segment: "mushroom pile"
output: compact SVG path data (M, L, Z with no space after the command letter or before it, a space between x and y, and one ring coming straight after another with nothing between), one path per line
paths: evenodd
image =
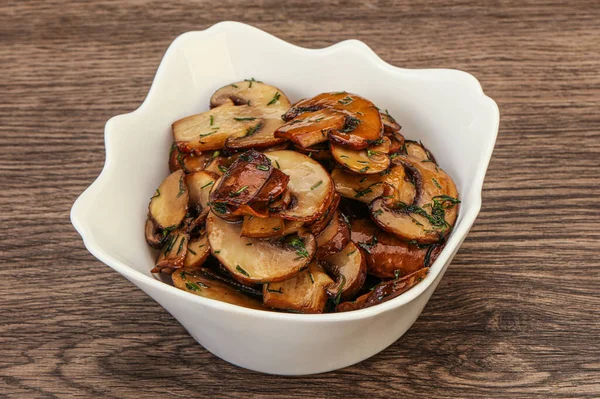
M150 201L145 233L148 244L159 251L153 272L171 276L174 285L193 294L255 309L304 313L316 313L357 310L385 302L405 292L422 280L441 250L457 218L459 200L455 183L437 164L432 154L419 142L405 140L396 121L365 98L346 92L324 93L292 104L280 89L253 79L227 85L216 91L210 99L210 110L173 122L172 129L174 141L169 156L170 173L156 190Z

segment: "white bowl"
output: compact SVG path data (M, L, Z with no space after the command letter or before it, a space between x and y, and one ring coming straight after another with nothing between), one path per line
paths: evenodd
M296 375L325 372L357 363L383 350L404 334L420 314L473 223L480 209L482 184L497 134L500 113L495 102L484 94L478 80L465 72L441 69L419 70L400 69L384 62L364 43L351 39L323 49L307 49L294 46L257 29L240 23L222 22L204 31L184 33L172 43L164 56L146 100L135 112L114 117L105 126L106 162L100 177L76 200L71 212L72 223L83 239L86 247L94 256L130 280L171 313L201 345L220 358L242 367L266 373ZM455 179L462 201L459 217L446 246L423 281L403 295L377 306L347 313L315 315L289 314L252 310L190 294L159 281L150 272L154 262L153 253L145 242L143 230L149 199L168 172L167 159L172 140L171 123L183 117L207 110L209 97L218 88L228 83L251 77L270 83L280 88L294 101L323 92L344 90L364 96L391 113L403 127L402 131L408 138L421 140L434 154L442 167Z

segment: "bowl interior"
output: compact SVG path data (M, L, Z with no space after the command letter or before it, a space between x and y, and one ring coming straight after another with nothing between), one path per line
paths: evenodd
M146 101L135 112L113 118L106 125L107 160L102 175L78 200L74 223L84 238L94 242L96 249L127 266L149 276L154 262L154 253L145 243L143 231L149 199L168 172L167 159L172 140L171 123L183 117L207 110L209 97L218 88L228 83L253 77L279 87L293 101L322 92L346 90L366 97L395 117L402 126L402 133L409 139L421 140L434 154L442 167L455 179L463 202L455 231L460 236L445 250L452 252L466 233L479 209L481 186L494 143L498 124L497 109L492 100L484 96L478 83L470 74L451 70L405 70L386 65L366 45L356 41L347 41L325 49L309 50L293 46L256 29L241 24L230 23L217 25L206 31L184 34L173 43L165 55ZM469 224L459 233L466 216Z

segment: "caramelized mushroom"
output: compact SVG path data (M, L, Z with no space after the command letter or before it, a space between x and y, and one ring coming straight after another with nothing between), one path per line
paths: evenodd
M316 257L319 259L332 255L341 251L347 246L350 240L350 230L343 217L339 212L335 212L334 216L324 230L316 237L317 243L317 250Z
M279 89L275 87L253 79L246 79L246 80L234 83L224 86L216 91L212 96L210 100L210 108L233 104L240 106L245 105L263 108L284 108L284 112L288 110L290 106L290 102L284 93Z
M280 170L289 177L288 189L293 198L292 203L288 208L279 213L279 216L285 219L309 222L316 220L326 211L327 207L331 202L334 193L333 184L327 172L319 163L304 155L293 151L276 151L265 154L271 161L273 166Z
M242 228L241 223L229 223L216 216L211 212L207 218L206 226L212 253L237 280L248 283L283 281L295 275L307 265L314 255L316 250L316 243L314 237L310 234L286 237L278 240L270 240L240 237Z
M156 262L156 266L152 271L153 273L162 272L169 272L175 269L182 267L187 253L187 247L189 236L183 230L179 230L171 233L168 237L163 247L160 251Z
M332 131L329 135L331 141L343 146L355 149L364 149L382 137L383 131L383 124L378 109L373 103L366 99L355 94L344 92L338 92L336 93L324 93L308 99L302 100L293 105L291 109L283 115L283 119L287 122L306 112L312 112L326 108L332 109L345 114L346 118L344 128Z
M359 150L353 150L331 143L331 153L335 161L341 166L353 172L361 174L376 174L387 170L390 165L390 159L385 151L389 151L390 140L385 136L382 140L386 143L371 149Z
M190 174L185 177L185 181L189 191L189 206L195 210L200 218L199 222L203 222L210 209L208 204L210 199L210 192L218 178L218 176L211 172L203 171L199 171Z
M327 291L330 297L334 298L334 303L338 303L342 300L347 300L357 294L362 287L366 279L367 269L365 258L363 252L352 242L349 243L342 251L324 258L321 263L324 268L330 273L335 276L335 284L328 287Z
M304 148L327 141L329 133L343 128L347 117L342 113L327 108L311 112L307 112L300 115L281 126L275 132L275 136L287 139L291 141L298 146Z
M169 168L171 172L181 169L188 173L192 173L198 171L203 170L210 161L219 154L219 151L211 151L207 153L196 154L194 153L181 153L175 143L173 143L169 157Z
M146 243L153 248L158 249L162 247L166 238L166 237L156 225L151 218L147 218L145 226L145 233Z
M428 272L429 268L424 268L402 278L383 282L379 284L370 292L361 296L352 302L343 302L336 306L336 311L339 312L351 311L370 307L382 303L397 297L407 291L425 278Z
M458 211L458 193L455 185L451 178L433 162L424 162L410 155L401 155L395 158L394 162L403 165L412 178L416 190L413 201L409 203L389 201L384 198L375 199L370 205L372 218L381 228L407 240L414 240L422 244L433 243L437 242L447 234L455 223Z
M333 218L340 202L341 198L334 190L333 186L332 184L332 189L331 200L328 204L324 213L315 221L307 225L312 234L317 235L321 233L329 224Z
M401 127L391 115L386 110L385 113L384 113L380 111L380 115L382 120L383 125L385 134L391 135L401 130Z
M408 202L413 200L415 190L414 185L410 182L405 181L405 171L402 166L396 165L381 174L364 176L358 175L339 169L333 169L331 176L337 192L344 197L366 203L370 203L375 199L384 195L384 189L387 184L392 188L391 192L385 195L392 195L396 200Z
M178 271L172 274L172 278L174 286L181 289L196 295L248 308L262 310L266 310L258 300L247 296L222 281L215 279L212 273L207 273L203 269L198 271L194 270L184 270Z
M280 282L271 282L263 286L263 304L268 307L284 310L305 313L323 313L327 300L327 294L325 289L333 283L333 280L323 271L322 267L315 262L311 262L306 270L299 273L290 279Z
M149 215L156 224L157 227L163 229L172 229L178 226L183 220L187 212L189 194L184 179L185 175L182 170L177 170L169 175L161 184L151 199L149 206Z
M359 219L352 221L351 238L357 245L363 248L369 274L382 278L395 278L407 275L432 264L436 260L444 245L433 244L424 246L404 241L394 235L381 230L368 219Z

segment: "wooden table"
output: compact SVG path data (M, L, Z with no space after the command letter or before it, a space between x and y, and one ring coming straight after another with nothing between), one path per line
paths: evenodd
M1 273L0 284L0 396L19 398L58 397L155 398L169 397L444 398L600 398L600 3L596 1L489 2L463 1L447 7L434 2L339 1L328 5L318 1L204 2L111 2L9 1L0 4L0 163ZM134 110L143 101L165 48L181 32L203 29L223 19L245 21L303 47L322 47L350 37L365 41L387 62L409 68L441 67L463 69L477 76L486 91L501 107L501 128L486 181L482 213L421 317L406 335L382 353L358 365L327 374L298 378L262 375L226 364L200 347L173 318L146 295L88 254L68 219L73 200L96 178L104 163L103 126L109 117Z

